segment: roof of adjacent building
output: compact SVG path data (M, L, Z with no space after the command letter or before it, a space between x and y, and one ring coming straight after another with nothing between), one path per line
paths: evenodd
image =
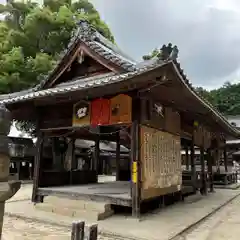
M101 151L111 152L115 152L116 150L116 142L100 141L100 146L99 146ZM80 139L76 139L75 144L77 147L82 148L88 149L95 146L95 142L93 141ZM125 146L121 145L120 148L120 152L124 152L127 153L130 151Z
M156 57L150 60L144 61L138 64L125 54L115 45L105 38L84 20L79 22L79 26L72 36L71 40L67 49L64 50L60 55L57 66L46 76L42 76L42 79L39 85L31 89L10 94L0 95L0 103L5 104L12 104L16 102L29 101L27 100L35 99L83 90L105 86L115 83L129 81L137 76L159 69L166 65L170 65L173 69L181 82L194 98L196 98L203 107L210 111L212 116L216 119L221 121L225 128L228 128L230 132L236 136L240 136L240 132L228 122L226 118L220 113L208 102L198 95L192 85L191 85L179 64L174 58L160 59ZM68 55L72 48L72 47L77 41L81 41L96 53L111 62L120 67L124 70L119 73L113 72L90 77L82 77L74 79L73 81L62 83L50 88L45 88L46 84L50 81L52 75L61 64L64 58Z

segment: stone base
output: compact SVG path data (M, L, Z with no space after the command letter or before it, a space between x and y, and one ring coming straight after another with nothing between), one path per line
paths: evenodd
M232 183L234 184L220 185L214 185L214 188L219 189L230 189L235 190L240 188L240 183Z
M88 220L94 221L103 220L113 215L114 211L111 208L110 204L103 203L91 201L81 200L70 200L70 199L51 196L46 196L43 203L37 203L35 206L36 209L61 215L70 217L79 218L79 220L90 219Z

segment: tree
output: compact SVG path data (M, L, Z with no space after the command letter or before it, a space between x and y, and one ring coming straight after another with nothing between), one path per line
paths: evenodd
M76 28L76 23L81 19L86 19L107 38L114 42L114 39L108 27L100 18L98 13L91 3L86 0L80 0L72 4L70 0L45 0L43 7L29 0L20 2L19 1L9 0L6 5L0 5L0 13L5 15L4 20L0 21L0 93L6 93L13 92L28 88L38 84L38 75L46 75L54 66L61 51L66 48L70 39L72 31Z
M214 90L208 91L202 88L196 88L196 91L216 107L219 111L225 115L240 115L240 84L232 84L228 82L223 84L223 86L219 88Z
M143 56L143 58L142 56L143 60L149 60L157 56L161 53L161 50L157 48L156 47L153 51L148 54Z
M3 20L0 20L0 94L19 91L28 88L32 87L39 83L39 76L48 74L55 66L61 51L66 48L71 37L71 33L77 28L77 22L81 19L87 19L100 33L113 42L115 41L107 25L101 20L100 16L92 4L86 0L82 0L72 3L71 0L45 0L42 6L29 0L23 1L8 0L5 5L0 4L0 13L5 16ZM34 130L34 125L24 122L17 125L22 129L29 130Z

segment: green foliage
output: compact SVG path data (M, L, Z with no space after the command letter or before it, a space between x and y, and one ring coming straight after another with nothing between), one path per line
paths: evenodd
M149 60L157 56L159 56L160 53L161 55L161 50L157 48L155 48L152 52L148 54L143 56L143 58L142 56L143 60Z
M240 115L240 84L232 84L228 82L221 87L217 89L211 91L207 91L202 88L196 88L197 92L201 95L216 107L219 111L225 115Z
M71 0L45 0L43 7L30 1L17 1L11 0L5 5L0 5L0 13L5 14L5 19L0 22L0 93L7 93L17 91L34 86L38 83L38 76L47 74L53 67L61 51L66 48L71 36L72 31L76 28L76 22L83 18L88 20L107 38L114 42L113 37L108 27L100 18L98 13L91 3L85 0L80 0L71 4Z
M71 4L71 0L45 0L43 6L29 0L22 1L16 0L8 0L5 5L0 4L0 14L5 15L4 19L0 20L0 94L18 91L35 86L38 82L38 75L46 75L55 65L60 52L67 47L72 32L76 27L77 20L86 19L99 31L107 38L114 42L114 39L107 25L101 20L99 15L93 5L86 0L80 0ZM24 123L20 124L26 129L30 127Z

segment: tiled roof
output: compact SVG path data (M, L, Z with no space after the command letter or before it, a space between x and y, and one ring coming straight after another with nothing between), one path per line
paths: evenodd
M98 54L107 60L115 64L120 67L126 71L132 71L136 70L136 63L127 56L118 48L96 30L85 20L79 21L77 30L73 32L73 33L67 48L62 51L59 56L59 59L57 63L55 68L46 75L44 76L40 76L39 79L40 84L37 87L38 90L42 88L48 81L51 75L58 67L61 63L66 54L70 51L71 48L76 42L81 41L85 44L96 53Z
M114 83L124 81L148 71L152 70L168 63L163 63L153 65L146 67L141 68L134 71L121 74L116 74L112 73L97 75L98 76L77 79L74 81L64 83L60 84L53 88L46 89L40 90L31 90L3 95L1 95L0 99L0 103L5 104L10 104L16 102L25 101L37 98L45 97L70 92L97 87L103 86Z

